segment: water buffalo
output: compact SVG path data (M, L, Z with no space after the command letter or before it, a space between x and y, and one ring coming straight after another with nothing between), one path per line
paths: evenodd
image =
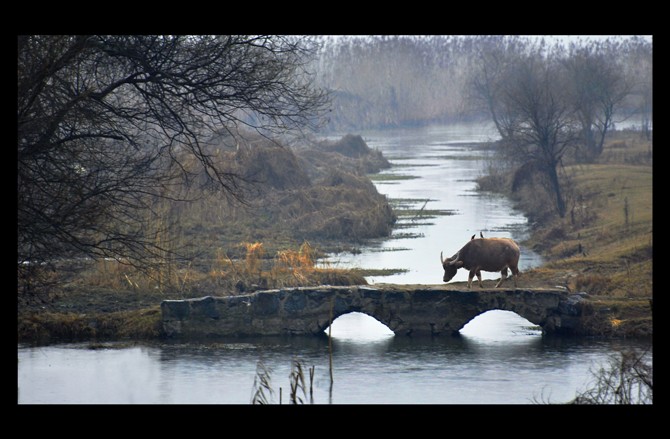
M443 281L448 282L453 278L459 268L469 269L468 288L471 288L472 279L477 276L480 285L483 289L480 270L492 272L501 271L501 280L495 285L496 289L507 277L507 268L511 269L515 287L517 286L517 278L519 274L518 265L520 250L518 246L513 240L506 238L482 238L469 240L452 258L444 259L441 251L440 259L444 269Z

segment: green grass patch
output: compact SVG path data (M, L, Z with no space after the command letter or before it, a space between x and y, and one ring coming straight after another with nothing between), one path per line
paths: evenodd
M440 216L447 216L454 215L458 212L456 210L444 209L407 209L403 210L397 210L396 215L400 218L408 217L411 218L420 218L424 219L429 218L434 218Z
M428 203L436 200L424 199L396 198L398 199L390 199L389 203L397 218L404 221L411 220L422 220L435 218L439 216L445 216L457 214L457 210L445 209L426 209ZM400 224L396 223L395 228L402 227L406 224Z
M391 239L411 239L420 238L426 236L422 233L417 233L401 232L399 233L394 233L391 237Z
M411 180L421 178L417 176L397 174L374 174L369 176L370 180L376 183L388 183L407 180Z
M425 167L435 167L439 166L439 164L425 163L419 163L415 164L407 163L402 163L400 164L395 164L391 167L396 168L404 168Z
M398 210L409 209L411 206L422 203L427 203L433 201L438 201L433 199L420 198L416 199L412 198L390 198L389 203L394 210Z
M397 223L396 222L395 229L402 229L413 228L423 226L428 226L435 225L435 223L434 222L424 221L420 221L416 220L418 221L405 222L401 222Z
M390 248L386 248L380 249L370 250L371 253L383 253L388 252L405 251L410 250L410 248L402 247L392 247Z

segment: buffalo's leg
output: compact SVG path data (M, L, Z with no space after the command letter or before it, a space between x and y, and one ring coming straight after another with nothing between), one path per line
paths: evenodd
M472 270L469 272L468 283L468 289L472 289L471 288L472 281L476 274L476 276L477 276L480 288L483 288L481 276L481 271L479 270Z
M495 288L498 288L507 277L508 273L508 269L506 268L504 268L501 272L501 278L497 284L496 284ZM515 277L515 281L516 283L516 279ZM516 284L515 285L516 287Z
M510 270L512 270L512 272L514 283L515 288L517 288L517 279L519 275L519 271L517 267L514 267Z

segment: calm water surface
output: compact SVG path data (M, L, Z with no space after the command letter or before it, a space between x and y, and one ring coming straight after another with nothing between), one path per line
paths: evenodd
M407 271L390 276L371 276L367 278L369 283L383 282L405 284L434 284L442 282L442 268L439 261L440 251L447 257L453 256L474 234L478 237L481 231L485 237L506 237L521 241L527 236L528 220L520 211L514 209L511 201L497 194L477 192L476 179L484 174L490 160L491 152L477 147L476 143L494 140L498 137L489 125L477 124L455 125L365 132L363 136L368 146L381 150L392 164L393 168L380 172L388 178L376 179L377 190L392 200L402 200L402 204L408 208L446 212L450 214L426 218L401 219L392 239L380 240L362 248L360 254L343 253L332 255L328 262L337 267L384 268L399 268ZM518 268L522 271L542 264L542 257L521 245L522 253ZM451 282L467 281L467 271L460 270ZM500 274L482 272L483 279L498 279Z
M540 402L566 402L588 386L593 371L606 364L608 354L622 348L645 349L645 343L629 341L604 341L544 338L523 319L510 312L493 311L476 318L463 328L461 336L417 339L392 336L382 324L363 314L353 313L342 316L333 323L333 384L331 389L327 338L300 337L286 338L269 337L198 344L164 344L123 347L110 344L103 348L90 349L88 344L59 345L42 347L21 347L18 351L18 403L30 404L247 404L251 402L257 366L260 360L269 370L274 394L268 396L272 403L278 404L282 388L282 403L288 403L289 376L293 359L301 359L304 369L314 366L313 395L309 395L309 374L305 371L307 391L303 398L306 403L325 404L525 404Z
M40 347L18 346L18 402L22 404L250 404L259 361L270 371L273 394L267 397L274 403L287 402L292 360L299 359L305 368L315 367L311 398L307 371L305 401L320 404L527 404L537 402L567 402L589 386L594 371L607 364L610 355L625 347L650 352L650 341L545 338L530 322L509 311L491 311L472 320L457 337L420 338L394 337L389 329L370 317L357 313L340 316L332 325L333 386L330 385L328 337L279 337L249 338L203 343L173 343L137 345L107 345L71 344ZM481 126L463 125L365 133L364 138L371 147L380 148L396 167L383 172L419 178L377 182L380 192L419 208L451 211L453 215L410 221L396 231L396 239L381 240L366 247L358 255L344 254L332 255L329 264L370 268L406 268L407 272L393 276L368 278L369 282L441 284L440 250L450 257L474 234L524 239L528 220L503 197L477 193L475 180L487 165L487 153L470 145L496 137L490 129ZM542 264L541 257L522 247L521 271ZM462 269L453 281L467 281L467 273ZM485 280L498 278L495 273L481 272ZM413 238L401 238L410 232Z

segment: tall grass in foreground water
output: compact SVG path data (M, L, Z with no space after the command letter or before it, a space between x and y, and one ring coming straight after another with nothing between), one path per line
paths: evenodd
M261 359L257 363L256 375L253 386L251 403L261 405L273 403L274 398L274 392L271 379L272 369L265 365ZM289 375L289 404L305 404L307 400L307 394L304 367L301 360L294 358L291 365L291 371ZM313 383L315 367L313 366L309 369L309 403L313 405ZM282 389L280 386L279 391L279 404L282 404Z

